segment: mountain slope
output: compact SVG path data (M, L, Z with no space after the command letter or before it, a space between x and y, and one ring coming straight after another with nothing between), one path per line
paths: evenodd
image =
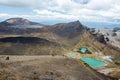
M5 62L3 58L0 58L0 80L6 80L6 78L10 80L116 80L118 79L111 78L99 73L85 65L84 63L79 60L77 60L60 56L28 56L9 56L10 58L10 60Z
M9 43L7 42L12 43L17 43L28 44L37 43L35 44L43 43L41 44L47 43L45 44L50 43L50 41L40 38L34 37L8 37L6 38L0 38L0 42ZM51 43L52 43L53 42L51 42Z
M77 43L75 47L78 51L80 47L87 47L89 51L93 53L94 54L96 52L100 53L99 52L105 55L109 55L113 56L113 54L116 59L118 58L118 60L120 56L119 51L114 48L111 48L109 45L105 44L102 43L97 40L96 37L95 37L88 32L85 32L82 36L82 37L79 42L78 45Z
M8 37L6 38L0 38L0 54L3 55L3 54L6 55L63 55L65 51L61 48L63 47L58 44L58 43L50 41L45 39L34 37Z

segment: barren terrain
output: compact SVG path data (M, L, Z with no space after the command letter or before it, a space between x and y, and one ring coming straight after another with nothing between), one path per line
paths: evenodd
M60 56L9 56L10 59L9 60L5 60L6 56L2 56L1 54L0 59L0 80L115 80L117 79L112 79L101 74L91 69L82 62L78 60L64 57Z

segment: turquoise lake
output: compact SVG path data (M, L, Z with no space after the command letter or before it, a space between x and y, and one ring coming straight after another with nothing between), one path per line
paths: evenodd
M91 58L81 58L79 59L86 63L91 67L93 68L103 66L105 65L105 63L99 60Z

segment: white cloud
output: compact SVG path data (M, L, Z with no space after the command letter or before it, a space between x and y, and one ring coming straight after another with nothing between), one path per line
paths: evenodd
M9 16L8 14L4 13L0 13L0 18L3 18Z
M18 14L14 15L6 14L7 13L3 14L0 14L0 17L11 16L22 16L24 17L44 20L47 19L45 20L62 19L71 19L75 20L79 18L80 20L98 22L109 22L113 23L120 20L120 1L118 0L0 0L0 5L10 6L15 7L25 7L33 9L33 11L35 14L34 16L28 15L24 14L26 15L16 15Z
M3 13L0 13L0 18L6 19L14 17L19 17L30 18L28 19L32 18L31 19L35 17L30 17L33 15L15 15Z
M46 10L34 10L34 12L36 12L38 16L42 16L43 17L44 16L46 20L47 17L47 21L49 19L50 20L52 20L55 19L53 20L58 19L71 19L75 20L78 19L76 16L71 14L72 15L68 14L63 14L59 12L50 11Z
M50 11L46 10L39 10L35 9L37 10L32 10L38 14L43 15L53 15L51 16L55 15L59 15L60 13Z
M105 10L110 9L114 0L92 0L89 2L90 3L86 5L87 8L95 10Z

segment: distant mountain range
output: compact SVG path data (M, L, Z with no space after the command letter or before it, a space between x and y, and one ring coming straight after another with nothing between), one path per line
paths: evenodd
M7 20L0 23L0 42L2 42L2 43L7 40L7 43L11 43L11 46L18 47L20 44L24 45L24 44L20 42L24 42L23 41L27 43L29 40L27 39L29 39L33 40L33 43L33 44L30 44L31 42L28 44L26 44L32 47L33 47L32 45L34 44L34 40L36 41L39 42L39 40L43 39L46 44L43 44L48 47L51 46L51 45L47 46L49 43L53 42L57 44L57 48L60 48L63 52L65 48L68 49L72 49L76 48L78 49L79 47L86 46L91 48L91 52L95 52L100 51L106 54L118 54L120 50L119 50L118 46L111 44L110 41L113 40L109 37L104 35L104 33L102 32L100 32L105 30L96 31L95 29L86 27L86 26L82 24L78 21L75 21L67 23L60 23L53 25L46 25L34 22L32 22L26 19L20 18L10 18L12 19L7 19ZM116 28L112 31L114 31L114 35L119 35L118 32L119 32L118 27L116 30ZM36 27L38 28L31 27L25 27L27 26L34 26L39 25L43 27ZM20 25L25 26L24 28L19 28L16 26L22 26ZM105 47L106 45L107 49L108 50L103 50ZM111 51L110 47L111 48L112 48L116 51ZM12 40L13 41L14 38L15 42L14 43L10 41ZM8 49L14 50L13 49L12 47ZM118 40L118 41L120 40L115 38L114 40ZM55 45L52 45L53 46L51 47L55 47ZM23 48L26 50L27 47ZM18 44L14 45L12 45L16 43ZM22 51L24 49L21 49L21 53ZM33 49L36 47L34 45L34 48ZM37 46L36 51L38 48ZM110 32L109 35L111 35ZM95 45L93 44L96 43ZM43 46L42 44L41 47ZM102 46L105 45L104 47ZM59 49L58 51L60 52ZM47 39L47 43L46 41ZM39 44L41 44L40 42ZM4 54L3 52L2 54ZM23 52L22 54L24 54ZM106 34L108 33L105 33ZM114 46L116 47L113 47ZM110 53L111 52L113 53Z
M80 34L81 32L82 34L82 31L87 29L87 27L83 25L78 21L76 21L68 23L61 23L53 25L49 26L51 25L45 25L38 23L29 21L29 20L21 18L12 18L8 19L0 23L0 28L1 26L0 31L0 33L7 34L26 34L40 32L53 32L63 37L69 37L73 36L73 37ZM20 28L21 27L18 26L25 26ZM35 27L36 26L38 27ZM41 26L43 27L40 27Z
M42 24L43 27L39 27L35 28L33 27L25 28L27 27L25 26L42 25L39 23L31 22L31 21L21 18L12 18L10 19L9 19L0 23L0 42L4 47L4 43L7 43L12 46L8 47L9 48L2 47L3 52L2 50L1 54L9 54L7 53L11 52L11 54L29 54L33 51L36 51L31 54L63 54L65 46L67 48L68 48L72 45L71 44L76 44L79 40L72 43L71 43L71 39L72 40L80 35L82 35L87 28L88 27L83 26L79 21L76 21L68 23L61 23L53 25L47 25L47 26ZM26 50L29 48L31 48L32 51L31 52L29 51L26 52ZM19 28L16 26L22 26L21 25L26 27L23 28ZM45 45L45 48L48 48L48 50L44 49L44 47ZM20 47L21 45L21 48L17 48ZM30 42L29 43L29 44L26 43ZM55 48L57 50L54 50ZM18 49L19 51L19 52L17 51ZM40 41L42 40L43 42ZM52 51L53 49L53 52L50 51ZM10 52L5 52L8 51ZM37 41L37 45L36 43ZM43 43L44 41L44 44Z

